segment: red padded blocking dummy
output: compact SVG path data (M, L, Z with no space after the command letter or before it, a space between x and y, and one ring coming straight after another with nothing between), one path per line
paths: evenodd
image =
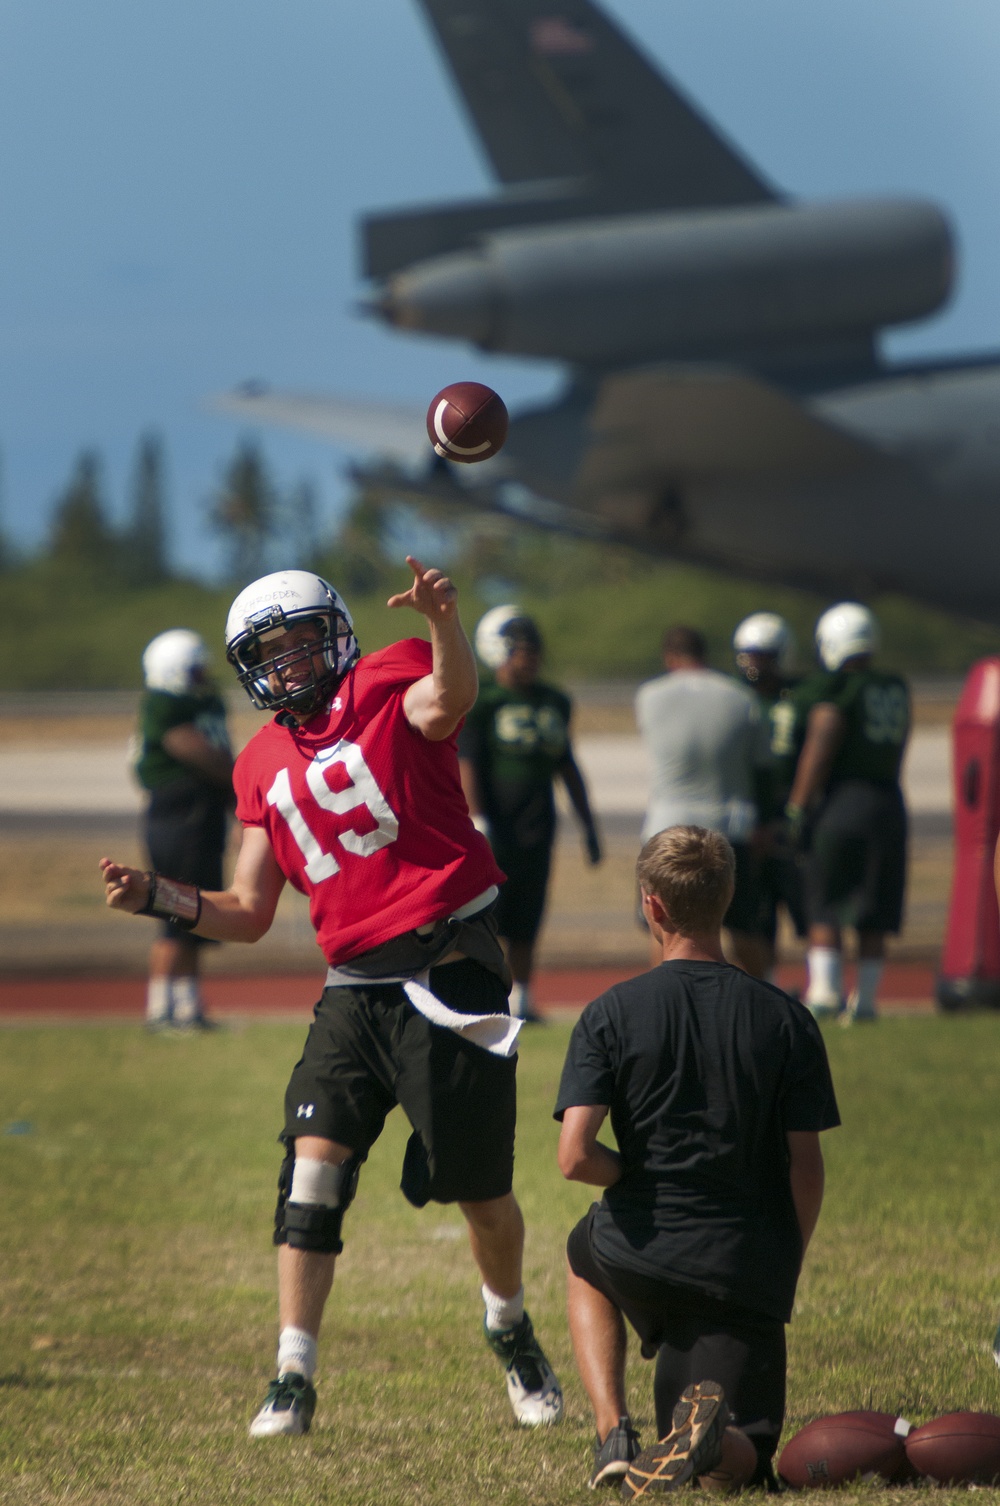
M1000 657L991 657L974 664L966 679L953 721L953 760L955 860L948 923L937 987L937 1002L946 1011L986 1006L1000 1009L1000 919L993 877L993 857L1000 826Z

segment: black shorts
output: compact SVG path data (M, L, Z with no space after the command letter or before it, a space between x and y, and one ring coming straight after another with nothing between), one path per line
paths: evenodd
M358 987L327 987L316 1009L303 1054L293 1070L286 1092L284 1140L311 1134L336 1141L365 1158L382 1131L386 1115L399 1103L413 1128L402 1168L401 1190L414 1206L423 1207L427 1202L486 1201L511 1192L516 1111L515 1060L499 1057L424 1018L409 1002L400 983ZM479 1014L508 1012L506 988L500 978L468 958L430 970L430 992L455 1011Z
M722 922L725 928L742 933L759 934L762 929L762 917L766 917L766 903L760 884L759 863L748 843L732 843L735 859L735 885L733 898Z
M183 779L151 791L146 816L145 836L150 865L156 872L183 884L197 884L199 889L222 889L222 860L226 847L227 802L221 793L195 779ZM166 919L162 924L163 935L204 945L208 938L194 935Z
M529 943L534 941L540 928L544 910L551 863L551 842L524 848L500 846L494 848L494 855L498 864L507 876L507 881L501 886L496 912L498 934L507 941Z
M758 1453L758 1467L751 1484L770 1482L770 1462L776 1450L784 1421L787 1361L784 1324L779 1320L718 1300L689 1287L604 1264L593 1250L591 1235L595 1204L568 1235L567 1254L571 1269L618 1308L638 1334L645 1358L657 1357L654 1387L657 1434L661 1439L670 1431L673 1408L687 1385L710 1378L722 1386L735 1425L749 1435Z
M802 868L796 857L785 853L773 853L765 856L752 858L754 891L753 910L748 917L751 923L735 928L766 938L773 944L776 938L779 906L784 906L798 936L805 937L808 929Z
M811 924L848 925L864 931L897 934L902 924L907 852L907 817L901 793L897 785L881 785L858 780L841 782L830 793L814 825L806 867L807 913Z

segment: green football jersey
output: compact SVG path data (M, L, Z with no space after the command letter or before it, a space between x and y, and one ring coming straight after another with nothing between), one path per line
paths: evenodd
M473 762L487 815L497 829L496 836L502 840L505 835L524 845L549 839L554 828L555 816L552 789L553 778L570 752L569 728L573 706L569 698L555 687L539 682L527 687L509 690L496 683L485 683L459 737L459 752Z
M199 696L149 690L143 694L139 710L139 746L135 764L136 774L144 787L151 790L160 788L182 777L198 777L197 772L172 757L163 746L162 738L172 727L194 724L213 746L231 752L226 723L225 706L220 696L214 691Z
M756 686L752 686L768 718L770 748L772 759L771 769L774 800L779 811L786 802L793 782L796 764L804 738L805 721L798 708L795 697L801 682L795 678L785 682L776 696L766 695Z
M870 668L851 671L823 672L806 679L793 695L794 715L789 734L792 743L797 740L796 759L804 738L809 712L813 706L822 703L835 705L844 719L845 734L833 762L829 784L855 779L883 783L898 782L903 755L910 729L911 713L908 686L900 675Z

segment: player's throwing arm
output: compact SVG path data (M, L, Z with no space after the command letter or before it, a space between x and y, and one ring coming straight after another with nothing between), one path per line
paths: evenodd
M129 913L170 920L182 928L219 941L254 942L266 933L272 922L285 879L273 855L267 834L260 828L245 828L232 885L228 890L212 892L119 864L107 857L100 860L108 907Z

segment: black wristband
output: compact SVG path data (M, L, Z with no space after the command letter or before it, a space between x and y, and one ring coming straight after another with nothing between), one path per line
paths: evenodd
M149 890L145 905L135 913L153 916L170 922L183 930L192 930L196 928L201 916L202 898L200 889L196 886L170 879L151 871L146 874Z

